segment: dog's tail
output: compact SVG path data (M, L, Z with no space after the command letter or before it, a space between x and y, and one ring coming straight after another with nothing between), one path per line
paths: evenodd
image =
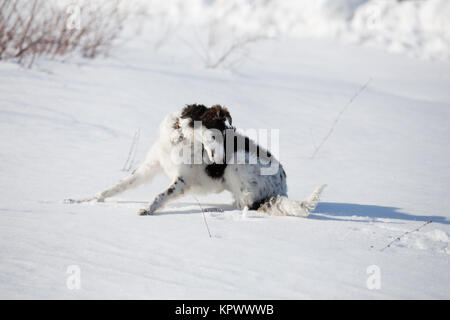
M258 209L258 211L261 211L271 215L284 216L293 216L306 217L315 209L317 205L320 200L320 196L322 192L326 185L322 185L317 187L307 199L303 201L299 201L291 200L284 196L279 195L271 198L264 202Z

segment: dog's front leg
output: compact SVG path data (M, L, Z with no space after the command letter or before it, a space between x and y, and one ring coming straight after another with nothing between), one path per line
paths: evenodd
M95 195L94 199L102 203L106 198L109 198L119 194L127 190L133 189L142 184L149 182L153 179L155 175L162 171L162 169L158 160L158 146L156 143L150 150L145 161L131 174L109 188Z
M169 201L174 199L183 194L186 189L186 185L184 181L181 177L178 177L176 181L170 185L170 187L165 191L159 194L153 201L148 208L143 209L139 210L139 215L150 215L154 213L158 209L165 205Z
M95 196L83 199L78 200L72 199L66 199L65 202L68 203L79 203L91 201L95 200L99 202L103 202L107 198L109 198L124 192L124 191L132 189L144 183L150 182L162 169L158 159L158 145L155 144L150 150L145 161L132 173L112 186L96 194Z

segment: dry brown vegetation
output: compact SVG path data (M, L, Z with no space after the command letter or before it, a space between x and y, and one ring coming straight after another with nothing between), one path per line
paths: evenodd
M80 53L83 57L93 58L101 54L106 54L121 31L128 16L125 10L117 10L123 0L74 1L70 4L62 5L57 1L41 0L0 0L0 60L13 60L29 67L34 63L36 57L43 56L51 58L58 56L63 56L74 53Z

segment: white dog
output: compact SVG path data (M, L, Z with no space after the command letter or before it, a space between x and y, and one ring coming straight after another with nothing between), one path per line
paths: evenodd
M80 202L94 200L101 201L152 180L157 173L164 171L172 182L168 189L157 196L149 206L139 211L140 216L152 214L170 201L188 193L199 194L217 193L227 190L233 195L236 207L240 209L248 209L261 211L273 215L307 216L316 207L321 193L325 185L318 187L307 200L301 202L289 200L287 196L286 175L280 163L267 151L260 147L247 137L237 133L232 124L232 119L227 109L219 105L208 108L202 105L187 105L181 111L169 114L161 124L159 137L148 153L144 162L130 175L109 188L90 198L70 202Z

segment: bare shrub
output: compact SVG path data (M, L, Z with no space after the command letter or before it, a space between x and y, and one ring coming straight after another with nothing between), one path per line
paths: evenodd
M248 57L248 51L246 51L246 47L250 44L258 41L271 39L265 36L258 35L256 36L251 36L233 39L233 41L214 58L209 57L205 62L206 67L214 69L218 67L226 61L230 60L230 56L239 51L238 57L233 60L229 62L228 67L231 67L240 62L242 58Z
M101 54L107 54L113 42L119 35L128 16L128 12L124 10L119 10L122 0L73 1L62 4L55 0L0 0L0 60L13 60L31 67L36 57L43 56L53 58L57 56L63 56L73 53L79 53L85 57L93 58Z
M207 29L206 40L202 39L196 29L194 33L195 37L192 39L188 40L178 36L178 39L183 42L183 44L190 48L201 60L206 68L215 69L221 66L225 68L230 69L241 63L244 59L249 58L249 48L252 43L254 43L265 40L272 40L275 38L262 34L244 34L240 35L229 32L225 36L217 35L214 28L210 27Z
M250 48L252 44L263 41L277 39L264 30L253 32L246 31L222 21L227 19L220 17L212 17L204 24L194 26L189 39L178 36L178 39L193 51L201 60L206 68L214 69L221 67L228 69L232 69L250 57ZM231 14L229 11L225 16Z

